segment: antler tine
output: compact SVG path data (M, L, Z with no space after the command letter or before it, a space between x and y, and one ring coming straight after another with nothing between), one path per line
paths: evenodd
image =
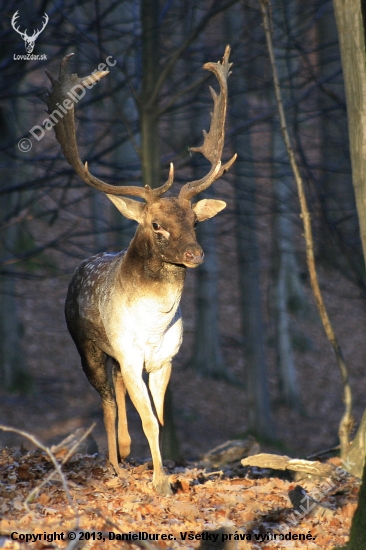
M17 20L19 17L19 10L17 10L14 14L11 21L11 24L14 30L22 36L22 38L24 37L25 33L22 33L19 29L19 25L18 27L14 26L17 24Z
M43 16L42 16L44 19L44 21L42 25L42 29L38 32L40 33L43 32L43 31L47 24L49 20L49 18L47 14L45 12Z
M170 163L169 174L168 179L165 184L158 188L156 188L152 190L152 194L153 200L157 199L161 196L172 186L174 179L174 168L173 163Z
M221 166L221 159L225 135L225 124L227 105L227 81L232 63L229 64L230 46L226 46L222 62L214 63L206 63L202 68L212 71L218 79L220 86L220 93L219 95L210 87L211 94L214 102L214 110L212 114L210 129L208 133L203 129L204 141L200 147L189 148L192 152L201 152L212 165L210 172L204 177L198 180L185 184L179 193L179 197L190 200L192 197L208 188L211 184L222 176L229 169L236 159L236 154L225 164Z
M47 14L45 12L43 16L42 16L44 19L42 26L43 27L39 30L34 30L33 33L32 38L37 37L42 33L47 24L49 20L49 18Z
M51 81L52 85L52 89L46 97L48 112L53 121L56 119L54 126L56 138L60 144L66 159L83 181L89 185L105 193L113 195L128 195L140 197L147 201L152 199L153 190L135 186L117 186L106 183L92 175L89 171L87 162L83 165L78 152L74 116L74 107L79 98L80 91L92 85L107 75L110 71L97 71L86 77L80 78L75 74L68 74L66 69L70 58L75 54L68 54L63 59L60 65L59 75L57 81L46 71L47 75Z

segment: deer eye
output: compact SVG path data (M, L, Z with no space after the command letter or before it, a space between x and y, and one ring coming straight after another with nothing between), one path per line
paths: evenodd
M159 231L161 228L160 224L156 222L152 222L152 226L154 230L155 231Z

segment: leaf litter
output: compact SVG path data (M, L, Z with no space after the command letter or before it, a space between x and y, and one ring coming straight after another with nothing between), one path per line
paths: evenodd
M192 462L183 467L169 461L167 470L175 494L171 497L162 497L153 490L151 463L139 464L133 460L122 463L122 475L117 477L102 455L74 454L62 465L63 450L55 455L62 468L63 480L58 477L48 454L41 450L26 451L22 446L21 450L6 448L0 451L0 548L19 550L31 549L36 550L71 548L134 548L163 549L196 548L201 550L211 548L240 549L277 549L294 548L330 550L347 542L351 523L357 504L359 480L350 476L340 479L321 500L321 505L307 514L305 509L296 513L289 495L295 494L299 487L288 475L284 477L277 472L244 467L238 462L230 465L229 469L211 472ZM310 494L318 488L321 481L310 477L302 481L300 489ZM131 535L144 533L139 539L150 536L150 540L109 540L109 533ZM47 540L43 534L64 533L64 540ZM42 540L24 542L27 534L41 535ZM69 532L76 532L77 540L71 541L67 539ZM89 540L79 540L80 532L89 533ZM72 500L71 504L65 493L65 481ZM213 533L218 534L216 543L210 538ZM103 540L92 540L93 536L102 536ZM32 500L27 503L27 498L32 491Z

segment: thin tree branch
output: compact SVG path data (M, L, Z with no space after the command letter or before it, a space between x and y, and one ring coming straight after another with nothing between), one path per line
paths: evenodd
M237 0L230 0L220 5L220 4L206 14L197 26L187 38L180 47L177 48L170 58L164 65L164 67L160 74L153 91L149 99L147 106L148 107L154 104L162 86L171 71L182 54L188 47L200 34L211 20L217 15L221 13L239 1Z
M70 449L62 460L61 465L62 467L74 453L79 446L88 436L92 431L96 425L94 422L84 433L80 439L78 439ZM28 502L32 502L36 496L43 487L46 484L54 478L56 474L56 471L52 471L42 482L42 483L34 488L29 494L24 503L27 507Z
M66 495L68 501L70 506L74 511L76 518L78 518L78 512L77 508L69 491L67 484L66 479L54 455L48 447L44 445L34 436L24 431L6 426L0 424L0 430L8 432L16 433L24 437L30 441L36 446L43 450L47 454L54 466L59 476ZM30 511L26 502L24 504L27 510Z
M37 256L43 252L51 248L56 248L58 244L63 242L71 236L74 230L78 223L76 222L71 228L55 239L46 243L43 245L36 247L32 250L23 254L19 254L15 257L0 259L0 267L12 265L22 262L27 261Z
M211 73L201 78L196 80L185 88L177 92L177 93L168 99L170 100L159 109L158 115L159 117L170 109L174 105L176 105L177 101L184 95L197 88L198 88L211 78Z

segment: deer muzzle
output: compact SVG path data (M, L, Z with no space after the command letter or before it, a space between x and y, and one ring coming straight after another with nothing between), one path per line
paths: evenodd
M186 265L186 267L196 267L204 262L204 254L203 250L200 248L196 250L187 251L184 254L184 265Z

